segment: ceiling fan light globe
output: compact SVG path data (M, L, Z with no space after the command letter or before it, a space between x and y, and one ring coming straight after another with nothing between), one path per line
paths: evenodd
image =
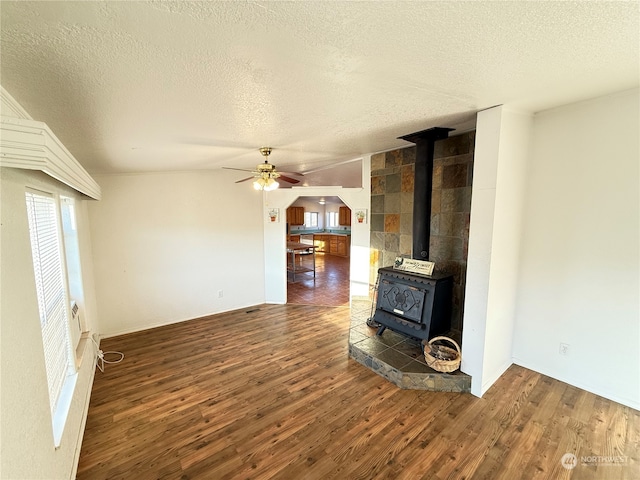
M273 179L271 178L270 178L266 181L266 185L264 186L264 190L267 191L271 191L276 189L279 187L279 183Z
M254 181L253 184L253 188L256 190L262 190L264 187L264 180L260 178L260 179Z

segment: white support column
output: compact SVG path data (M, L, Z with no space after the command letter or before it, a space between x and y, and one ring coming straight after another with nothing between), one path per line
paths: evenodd
M481 397L512 363L513 336L524 195L524 182L526 173L532 118L528 113L515 112L501 106L480 112L477 119L473 190L472 197L469 246L463 327L462 371L472 376L472 394Z

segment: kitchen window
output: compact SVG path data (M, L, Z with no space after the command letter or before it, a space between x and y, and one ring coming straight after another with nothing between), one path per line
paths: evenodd
M328 227L330 228L339 226L339 216L338 212L328 212Z
M318 212L305 212L304 215L304 221L305 227L318 227Z

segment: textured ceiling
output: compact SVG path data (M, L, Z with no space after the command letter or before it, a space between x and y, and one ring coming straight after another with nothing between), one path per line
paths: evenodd
M532 112L638 86L639 2L486 2L482 1L412 2L280 2L258 1L236 2L17 2L1 1L1 83L35 119L46 122L77 159L92 173L217 169L223 166L251 168L263 160L256 149L262 146L275 147L270 160L284 170L308 170L409 144L396 137L434 126L453 127L460 131L473 128L476 111L501 103Z

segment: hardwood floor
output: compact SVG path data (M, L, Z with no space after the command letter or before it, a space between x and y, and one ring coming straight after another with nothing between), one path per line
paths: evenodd
M347 357L349 309L294 305L263 305L104 340L101 349L123 351L124 361L96 374L78 469L77 479L383 479L638 479L640 472L640 412L514 365L481 399L467 394L402 390ZM618 456L624 463L581 465L581 456ZM564 469L559 460L567 452L576 454L578 465L572 470Z

